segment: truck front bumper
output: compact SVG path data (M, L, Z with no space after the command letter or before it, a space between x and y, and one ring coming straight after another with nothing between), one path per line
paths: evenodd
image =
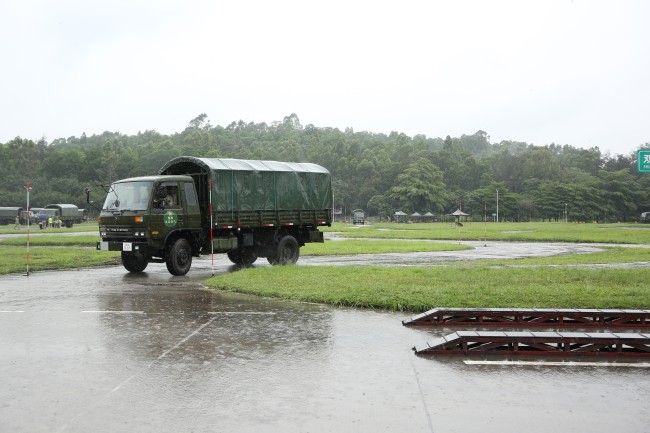
M105 241L101 241L96 244L96 250L109 251L121 251L130 252L139 251L144 252L148 251L148 246L146 242L127 242Z

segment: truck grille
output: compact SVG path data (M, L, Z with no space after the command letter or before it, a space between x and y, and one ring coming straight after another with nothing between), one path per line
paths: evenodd
M100 235L103 239L108 240L119 240L139 238L144 238L145 233L143 228L139 226L137 231L136 229L131 227L111 226L107 226L105 227L100 227Z

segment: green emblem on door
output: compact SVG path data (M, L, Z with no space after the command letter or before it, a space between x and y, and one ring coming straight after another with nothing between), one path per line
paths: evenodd
M178 221L178 217L175 213L171 211L167 211L164 215L163 218L165 226L170 227L170 228L175 226L176 225Z

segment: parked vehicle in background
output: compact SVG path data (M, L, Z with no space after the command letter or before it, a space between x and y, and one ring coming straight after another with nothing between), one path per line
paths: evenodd
M61 222L63 227L72 228L75 223L79 217L79 213L77 205L67 204L47 204L43 210L53 209L55 210L55 214Z
M650 223L650 212L643 212L640 217L640 222L645 223Z
M31 209L29 212L29 218L28 215L28 211L24 210L20 212L20 224L23 225L27 225L29 220L29 224L37 224L38 222L38 216Z
M88 211L87 209L78 209L78 213L77 218L74 222L80 224L84 222L88 221L89 216Z
M0 207L0 225L15 224L16 218L23 211L23 207Z
M55 220L59 215L59 211L55 208L42 208L38 214L38 224L40 229L48 227L49 223L49 219Z
M353 224L358 225L363 225L365 224L366 214L362 209L356 209L352 211L353 217Z
M300 247L310 242L324 242L323 233L318 230L318 226L330 226L332 221L332 198L331 177L329 171L317 164L229 159L213 159L184 156L171 160L161 168L158 175L120 180L112 184L98 219L101 241L96 245L99 250L121 251L122 264L129 272L142 272L150 262L164 262L172 275L184 275L189 271L193 257L213 252L226 254L233 263L244 266L251 265L260 257L265 257L272 265L294 263L298 260Z

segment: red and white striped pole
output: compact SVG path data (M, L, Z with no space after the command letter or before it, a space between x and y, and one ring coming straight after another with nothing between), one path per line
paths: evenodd
M213 219L212 196L212 179L209 179L209 182L208 182L210 194L209 195L209 199L210 207L209 205L210 217L210 230L211 250L211 260L212 276L214 276L214 261L213 230Z

